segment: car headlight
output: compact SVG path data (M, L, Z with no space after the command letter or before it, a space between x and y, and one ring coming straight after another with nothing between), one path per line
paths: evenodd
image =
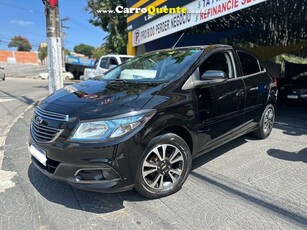
M77 129L75 130L71 139L77 141L95 141L113 139L119 138L134 131L140 130L155 113L155 110L140 110L142 111L133 112L121 115L96 121L92 121L82 122L78 125Z

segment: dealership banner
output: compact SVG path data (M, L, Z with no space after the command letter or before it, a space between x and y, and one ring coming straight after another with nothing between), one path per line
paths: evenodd
M234 12L260 3L267 0L198 0L190 3L181 8L182 13L176 14L172 14L170 13L156 19L132 31L133 43L134 47L157 39L179 31L214 19Z

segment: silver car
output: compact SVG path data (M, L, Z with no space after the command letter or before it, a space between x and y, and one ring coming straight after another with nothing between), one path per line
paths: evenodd
M5 73L3 69L5 68L1 67L0 68L0 78L3 82L5 79Z

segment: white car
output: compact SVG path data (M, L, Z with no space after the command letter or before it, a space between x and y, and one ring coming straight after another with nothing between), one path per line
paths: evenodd
M3 82L5 79L5 73L3 69L5 68L1 67L0 68L0 78Z
M93 78L99 75L101 75L107 71L125 62L134 57L134 56L129 55L109 54L108 55L102 56L95 64L94 68L85 68L84 73L85 74L80 77L81 80L87 80L91 78Z
M65 80L72 80L74 79L74 75L70 72L67 72L65 71L61 73L61 75L64 81ZM49 74L48 72L44 72L42 73L41 73L37 76L40 78L44 80L48 79L49 78Z

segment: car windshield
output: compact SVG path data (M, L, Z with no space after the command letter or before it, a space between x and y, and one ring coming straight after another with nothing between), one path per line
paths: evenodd
M100 78L110 80L138 81L147 82L165 82L175 78L179 76L188 70L191 66L198 59L202 52L202 49L180 49L182 50L159 51L149 53L129 60L123 64L113 69L106 73Z

